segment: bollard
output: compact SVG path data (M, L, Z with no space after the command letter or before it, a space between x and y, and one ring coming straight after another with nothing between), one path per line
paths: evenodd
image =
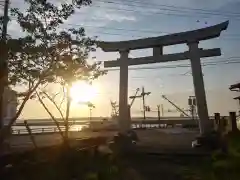
M229 113L231 126L231 131L234 132L234 133L238 131L237 125L236 112L231 112Z
M218 132L220 132L220 134L224 135L225 133L226 135L228 122L226 118L227 117L222 117L220 120L218 128Z

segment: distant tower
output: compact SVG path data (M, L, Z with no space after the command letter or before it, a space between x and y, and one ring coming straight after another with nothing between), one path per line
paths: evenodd
M191 115L194 120L197 115L197 110L196 97L194 96L189 96L188 103Z

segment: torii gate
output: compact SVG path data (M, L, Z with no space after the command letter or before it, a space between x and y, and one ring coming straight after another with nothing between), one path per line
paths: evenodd
M227 29L229 22L230 21L226 21L217 25L192 31L177 33L163 36L140 39L135 40L112 42L98 42L98 46L105 52L120 52L120 59L108 61L104 62L104 67L120 67L120 75L119 98L119 120L120 132L124 133L125 132L130 129L130 124L128 116L128 66L146 64L166 62L173 61L185 60L190 59L192 71L195 94L197 101L197 105L200 121L199 125L201 134L207 134L212 130L212 126L209 120L205 91L200 58L205 57L221 56L221 48L208 49L204 49L198 48L199 41L206 40L219 37L222 31ZM168 54L163 54L163 46L176 45L179 44L187 44L190 50L185 52L180 53ZM152 56L136 58L128 58L129 50L144 49L146 48L153 48L153 54Z

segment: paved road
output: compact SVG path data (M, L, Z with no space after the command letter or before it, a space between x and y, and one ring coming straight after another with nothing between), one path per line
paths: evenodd
M164 149L191 148L191 141L197 136L198 132L196 132L181 128L168 128L166 129L136 130L140 140L137 145L145 148L149 147L154 148L154 147ZM54 134L44 134L34 135L36 143L39 147L50 146L60 144L62 141L61 136L56 133ZM33 148L33 145L29 136L25 135L17 136L19 135L13 135L9 140L11 149L19 149L17 148L26 149ZM93 137L106 137L110 139L118 132L112 131L106 131L104 132L70 132L69 137L72 139L77 139Z
M34 148L33 144L30 138L30 136L26 135L13 135L9 140L10 144L10 148L13 152L14 151L18 149L24 150L26 149L30 149ZM61 143L62 143L62 139L60 135L58 133L54 133L50 134L51 133L47 134L42 134L34 135L35 143L36 141L37 146L42 147L57 145ZM105 137L109 137L109 138L113 137L116 132L70 132L69 134L69 138L73 139L77 139L93 137L100 137L98 136Z

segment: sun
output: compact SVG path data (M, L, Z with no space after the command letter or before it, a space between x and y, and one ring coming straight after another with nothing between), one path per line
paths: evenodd
M73 102L78 103L83 103L90 102L95 98L97 90L94 86L82 81L77 81L79 82L74 83L71 88L70 91L70 95L73 101Z

